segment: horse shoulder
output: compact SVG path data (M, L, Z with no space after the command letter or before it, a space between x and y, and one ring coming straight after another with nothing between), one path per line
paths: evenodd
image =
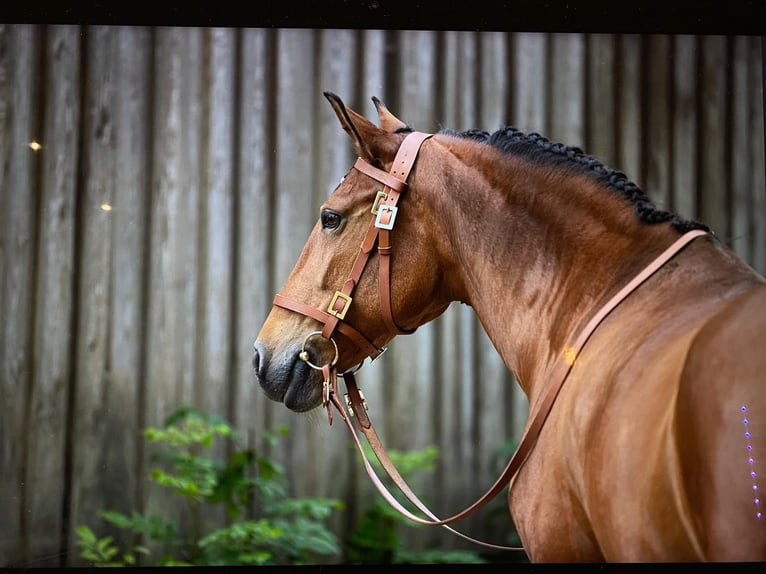
M685 489L706 558L712 560L766 560L766 519L756 519L758 493L752 488L759 485L750 475L753 466L748 462L751 457L760 467L761 475L766 471L766 335L766 284L760 284L734 298L721 308L697 333L689 350L679 386L676 408L676 439ZM747 451L746 430L752 434L752 451ZM766 483L760 481L760 488L766 488Z

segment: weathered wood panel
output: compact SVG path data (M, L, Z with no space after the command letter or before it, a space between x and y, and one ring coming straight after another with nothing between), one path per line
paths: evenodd
M644 188L647 194L663 209L670 209L670 159L671 155L670 134L670 110L666 103L670 100L670 54L671 40L669 36L657 36L648 39L645 45L647 52L646 61L654 63L646 70L647 90L645 105L647 117L646 122L647 128L644 140L646 171Z
M548 59L549 45L547 34L517 33L512 36L513 44L512 53L514 76L512 96L513 100L513 112L511 119L514 126L524 131L548 134L548 128L546 98L549 90L548 84L549 72Z
M110 354L112 291L111 287L115 205L116 136L117 74L119 70L116 28L95 27L87 31L85 39L87 65L84 71L85 77L83 98L82 171L83 187L77 228L80 258L76 297L77 324L73 429L73 463L78 472L73 475L71 513L78 520L100 528L99 512L103 509L103 498L90 496L94 492L102 492L109 498L114 499L114 489L125 486L116 467L107 465L108 441L126 425L133 426L136 420L123 419L121 410L111 413ZM135 466L135 461L130 461L130 472Z
M74 259L77 202L78 154L80 139L80 34L76 28L54 26L47 36L44 55L46 61L43 83L46 99L41 142L43 157L39 219L40 223L37 262L35 329L33 345L34 365L24 437L24 471L26 523L22 525L29 537L29 553L36 566L57 565L64 531L69 525L64 523L65 488L71 477L71 461L67 460L70 397L73 369L72 345L78 336L73 319L75 266Z
M616 165L615 126L616 108L615 85L615 41L613 36L609 34L594 34L587 37L587 119L586 128L588 153L600 159L610 165Z
M190 516L183 505L145 480L154 450L139 438L143 427L160 424L177 405L185 402L229 418L254 446L263 430L288 425L291 435L271 454L285 465L294 495L342 497L348 506L329 523L342 538L375 495L340 425L328 428L321 413L301 417L264 398L251 371L252 343L317 218L317 209L351 165L354 151L320 92L333 90L357 110L374 119L371 96L379 96L391 110L418 130L481 128L490 131L505 123L580 147L626 173L666 207L706 221L755 268L766 272L766 198L764 183L761 45L757 38L354 30L290 30L1 26L0 31L0 314L0 403L5 414L0 420L0 564L77 564L73 530L80 523L108 533L97 514L102 508L169 514L190 528L222 515ZM469 307L456 305L431 324L393 342L389 353L359 375L376 425L387 447L407 449L438 445L441 457L434 473L411 482L438 515L452 514L474 500L499 471L493 455L506 440L518 440L526 421L527 403ZM508 543L503 499L489 511L459 525L463 531L497 542ZM402 529L408 544L423 547L471 547L440 529ZM35 139L43 145L36 153L27 144Z
M40 119L37 110L40 95L38 65L41 48L39 30L29 27L1 26L0 31L0 170L0 276L2 280L0 295L0 311L2 318L0 332L0 404L2 411L0 418L0 506L3 510L0 522L0 565L28 560L31 556L27 515L26 461L29 453L26 440L30 430L27 424L29 394L34 374L33 346L37 240L39 203L37 173L42 158L40 152L32 149L29 145L42 140Z
M318 50L316 63L319 89L310 100L317 111L315 132L318 138L311 141L314 177L306 191L312 193L312 202L306 206L313 222L317 221L320 207L335 189L352 164L355 157L350 138L343 132L336 131L339 125L336 115L320 92L327 91L348 95L352 102L356 97L356 76L358 53L358 40L356 32L351 30L322 30L317 34ZM305 468L310 469L305 492L323 492L325 496L344 499L349 486L348 477L351 465L359 464L356 459L348 456L350 449L345 427L339 421L330 428L326 423L324 410L319 418L315 419L307 433L308 452L304 460ZM336 531L352 528L353 515L337 513L331 522ZM348 261L348 268L340 271L345 274L351 271L352 261Z
M748 69L749 80L747 92L743 94L737 93L735 106L747 106L749 113L750 137L750 161L747 168L752 174L753 180L750 185L751 223L748 232L751 238L753 249L749 262L762 274L766 275L766 162L765 139L764 129L758 129L759 124L766 129L764 102L764 72L763 59L766 55L766 51L763 46L763 40L749 38L748 42L750 55Z
M727 38L719 36L712 36L701 39L700 96L700 110L701 118L699 132L700 151L698 168L700 176L700 208L699 218L710 226L713 232L728 244L731 240L729 229L729 217L727 205L730 188L727 183L730 170L727 154L728 143L726 129L726 85L728 69L727 55Z
M697 123L696 119L697 103L697 53L698 49L697 38L690 36L678 36L673 39L674 48L673 57L673 71L672 148L672 209L686 218L696 218L698 214L698 203L696 195L693 191L698 185L697 160Z
M147 291L148 316L146 342L145 406L141 422L146 426L159 426L177 405L194 403L197 366L198 339L199 229L202 101L201 97L202 31L191 28L173 28L158 32L154 55L152 148L151 152L152 178L151 214L148 226L150 255ZM182 517L184 523L191 524L182 503L157 487L147 487L144 504L146 511L175 518ZM148 458L157 449L148 447L145 452ZM149 469L151 464L147 458L143 467Z
M252 441L263 430L269 428L268 407L256 382L251 365L253 346L260 324L264 321L271 307L275 287L270 269L272 265L274 248L273 227L274 178L272 141L274 124L270 119L273 115L270 80L274 62L273 45L276 32L265 30L240 30L240 53L237 73L239 77L237 146L232 152L237 154L237 185L234 197L237 235L233 248L236 254L234 319L236 323L232 372L235 385L233 410L231 414L231 423Z
M573 146L585 148L585 37L577 34L553 34L550 39L551 44L550 51L551 65L548 88L545 90L550 98L550 123L547 134L550 139L563 142Z
M143 425L145 357L147 277L148 265L148 216L151 205L150 140L151 101L150 92L151 48L152 33L148 29L131 27L117 30L117 54L116 93L120 95L114 102L112 145L119 160L114 165L112 224L111 228L110 303L108 362L106 398L102 407L106 421L101 445L105 468L102 481L101 506L129 513L141 505L145 488L143 446L138 434ZM86 523L95 525L95 515L73 514L70 519L73 526ZM82 494L94 499L92 491Z
M643 139L641 118L642 106L642 92L641 88L642 72L641 67L642 37L635 35L626 35L618 37L619 54L617 72L617 103L618 111L616 115L617 129L617 146L616 167L625 173L640 185L644 184L642 169L642 158L641 143Z
M317 108L317 99L322 97L316 86L314 58L316 36L311 30L278 30L277 35L276 98L275 157L275 211L273 215L275 226L275 248L273 273L275 290L279 291L287 278L316 220L314 197L313 156L314 144L312 136ZM309 417L301 417L274 403L269 405L271 416L270 422L272 427L285 426L290 428L290 440L280 444L281 458L291 468L303 468L302 472L295 477L292 487L295 495L306 496L317 481L317 466L306 466L312 427Z

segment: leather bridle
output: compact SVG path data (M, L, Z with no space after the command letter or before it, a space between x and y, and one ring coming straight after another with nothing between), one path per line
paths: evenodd
M552 383L532 410L536 413L528 426L516 451L501 475L484 495L463 511L446 519L439 519L418 499L391 462L366 412L367 405L356 384L355 373L359 367L342 373L337 373L338 348L333 338L336 331L345 336L374 362L386 349L377 347L364 335L345 321L357 285L376 244L379 258L378 290L383 321L391 334L412 333L396 325L391 304L391 253L390 232L394 227L399 207L397 203L408 187L407 180L423 142L434 134L410 132L399 147L390 172L385 172L359 157L353 167L385 186L374 198L371 212L373 216L348 277L339 290L335 292L325 311L277 294L273 305L310 317L323 325L321 330L311 332L304 340L299 358L323 374L323 405L327 410L329 425L333 420L332 406L336 408L348 428L361 455L366 470L374 485L392 507L411 520L423 524L443 526L455 534L474 543L494 549L523 551L523 548L494 545L471 538L451 528L449 524L465 518L480 509L511 483L531 452L563 384L583 347L597 327L616 306L692 240L708 233L701 230L690 231L680 237L618 292L593 316L574 343L568 348L551 375ZM424 519L413 514L400 504L381 481L367 459L356 431L350 421L351 416L356 419L358 428L365 436L382 466L402 493L430 519ZM334 359L323 365L312 364L306 345L314 336L320 336L331 342L335 351ZM337 377L343 378L347 388L346 405L338 398Z
M353 300L353 294L376 244L379 264L378 288L382 318L391 335L412 333L414 331L401 328L394 319L391 301L391 249L390 232L394 227L399 209L398 202L408 186L407 181L421 146L432 134L420 132L411 132L405 137L396 154L390 172L385 172L359 157L353 167L368 176L384 185L383 190L377 193L371 209L372 218L349 274L341 288L334 293L326 310L318 309L278 294L274 297L274 305L296 312L314 319L323 325L321 330L310 333L303 342L300 358L313 368L324 371L323 404L328 410L328 417L331 424L332 414L329 398L336 380L337 346L332 338L337 330L356 345L373 362L387 349L377 347L364 335L344 320ZM335 358L328 364L321 366L311 363L305 346L311 337L320 336L332 342L335 349Z

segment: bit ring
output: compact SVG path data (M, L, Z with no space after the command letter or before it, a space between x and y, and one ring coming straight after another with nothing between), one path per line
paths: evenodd
M302 344L300 353L299 354L299 358L307 364L310 368L317 370L322 370L322 367L314 364L310 361L308 352L306 350L306 344L313 336L321 336L322 332L320 331L313 331L307 335ZM336 365L339 358L339 353L337 345L333 339L329 338L328 340L332 343L335 353L334 359L330 363L331 368Z

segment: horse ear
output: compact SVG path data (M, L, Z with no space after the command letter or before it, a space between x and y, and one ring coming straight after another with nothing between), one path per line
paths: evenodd
M353 140L358 155L367 161L382 160L395 153L397 144L391 140L389 133L378 127L368 120L347 107L338 96L330 92L323 92L335 112L343 128Z
M393 133L401 129L406 129L408 126L390 112L382 102L377 98L373 96L372 100L379 115L379 119L380 125L385 132Z

